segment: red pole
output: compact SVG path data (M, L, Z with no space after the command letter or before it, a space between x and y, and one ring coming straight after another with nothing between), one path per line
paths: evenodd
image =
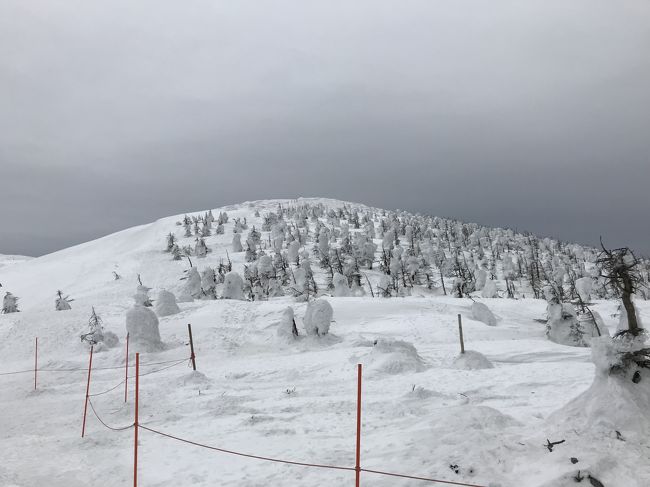
M360 458L361 436L361 418L362 376L362 365L358 363L358 376L357 399L357 419L356 442L356 465L355 463L356 478L355 487L360 487Z
M34 373L34 390L38 389L37 388L37 375L38 355L38 337L35 337L35 352Z
M127 402L128 380L129 355L129 333L127 333L126 342L126 350L125 371L125 383L124 400L125 404Z
M82 433L81 437L83 438L85 434L85 427L86 423L87 409L89 398L89 391L91 376L91 372L93 352L93 346L91 346L88 371L86 392L84 409L82 429Z
M135 410L134 433L134 484L133 482L134 487L137 487L137 470L138 448L138 435L139 425L138 418L139 396L139 353L136 353L135 376Z

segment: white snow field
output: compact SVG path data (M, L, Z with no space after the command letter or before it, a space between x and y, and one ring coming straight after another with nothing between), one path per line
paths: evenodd
M417 289L409 297L331 297L322 285L321 292L333 307L334 319L326 336L307 336L302 322L307 304L288 295L261 301L210 299L179 302L180 313L158 318L165 350L141 355L139 424L194 442L250 454L300 462L355 467L356 364L363 363L362 468L483 486L519 487L591 485L589 475L606 487L641 487L650 485L650 465L649 412L618 430L574 423L559 410L591 385L595 376L589 349L552 343L545 335L546 300L473 298L486 304L498 320L495 327L470 319L472 301ZM134 428L115 431L102 426L89 408L85 436L81 438L89 349L78 337L87 331L92 306L103 320L104 328L121 338L118 347L94 353L91 394L113 389L90 400L108 427L127 427L134 422L133 368L124 403L125 317L134 302L138 273L154 301L161 288L182 295L187 259L175 261L165 250L165 236L173 231L181 241L194 243L194 238L183 238L182 214L130 229L42 257L0 267L1 288L19 297L20 313L0 315L0 373L28 371L0 377L0 486L25 487L132 486ZM355 472L283 464L236 456L187 444L140 429L138 478L140 486L354 486ZM228 250L234 269L242 274L246 254L231 252L234 218L244 217L259 230L264 212L276 210L279 200L265 200L212 210L229 212L224 234L205 237L210 253L204 258L190 257L196 267L217 266ZM463 315L465 349L481 353L493 368L458 367L458 313ZM445 485L361 472L361 486ZM597 300L592 308L602 316L611 334L616 331L616 300ZM276 331L287 306L293 307L300 336L297 340ZM74 300L69 311L54 311L55 292L60 289ZM189 350L187 324L192 323L198 372L188 367ZM35 392L33 374L35 336L39 346L38 384ZM643 321L650 323L650 303L636 301ZM336 207L344 204L336 200L309 199ZM324 272L312 263L320 285ZM370 281L379 282L379 271L370 271ZM565 441L548 450L547 442Z

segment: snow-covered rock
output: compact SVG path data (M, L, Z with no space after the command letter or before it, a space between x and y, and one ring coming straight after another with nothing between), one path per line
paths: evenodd
M471 319L482 322L490 326L496 326L497 322L496 318L489 308L484 303L478 302L474 302L471 307Z

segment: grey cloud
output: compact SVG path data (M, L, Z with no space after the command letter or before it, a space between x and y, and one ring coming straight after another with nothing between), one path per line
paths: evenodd
M627 244L650 255L649 199L650 169L650 60L646 54L650 39L650 6L643 1L507 2L453 1L265 2L96 2L7 0L0 5L0 175L0 252L40 254L159 217L251 199L321 195L511 227L594 244L600 234L613 245Z

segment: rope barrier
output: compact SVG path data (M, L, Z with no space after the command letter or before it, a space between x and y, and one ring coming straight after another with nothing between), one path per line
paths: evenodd
M34 371L34 369L30 369L32 370L28 370L16 371L0 373L0 376L14 375L18 374L27 373L33 373Z
M185 358L173 362L171 365L145 373L146 374L140 374L140 378L144 376L149 375L163 371L185 362L189 360L189 358ZM116 389L125 383L127 379L123 379L123 380L111 388L101 392L97 393L89 394L88 397L94 397L103 395L108 393ZM169 363L168 361L163 363Z
M59 369L37 368L38 372L73 372L82 371L87 372L87 368L57 368ZM191 359L189 358L184 358L179 360L179 359L141 364L141 367L151 367L151 366L182 362ZM125 369L125 365L121 365L118 366L93 367L93 371ZM13 375L27 373L34 373L34 368L29 370L13 371L0 373L1 376ZM127 366L131 369L134 365Z
M195 446L228 454L266 461L307 467L327 469L351 471L356 471L355 467L348 467L292 461L244 453L203 444L166 433L139 424L138 427L158 435ZM387 476L397 477L415 480L467 487L487 487L482 485L465 483L418 476L413 476L389 472L360 468L360 471Z
M158 435L196 446L228 454L250 458L267 461L286 464L309 467L340 470L355 471L355 467L348 467L318 464L314 464L302 462L284 460L250 454L224 449L203 444L165 433L139 424L138 427Z
M95 416L103 426L110 430L115 431L123 431L131 428L134 427L134 423L124 427L113 427L104 422L98 414L94 407L93 403L88 398L88 402L90 406L92 411Z

